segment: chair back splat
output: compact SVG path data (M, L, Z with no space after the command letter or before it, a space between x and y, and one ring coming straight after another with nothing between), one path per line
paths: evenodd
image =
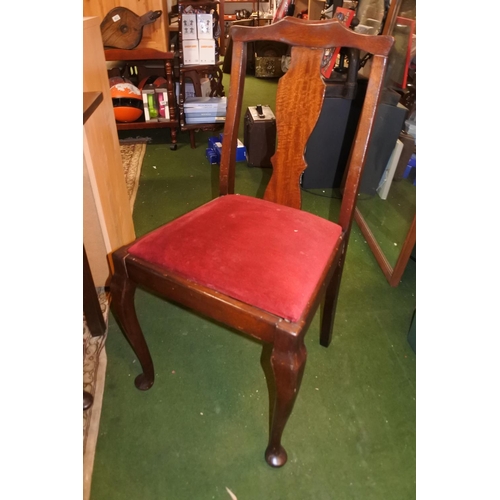
M286 16L282 21L256 29L248 26L232 26L231 31L233 49L228 104L220 171L220 195L234 193L235 151L243 98L246 65L247 43L261 40L283 42L292 47L290 68L279 81L276 100L277 150L272 160L273 174L264 196L265 199L296 208L301 208L300 177L306 166L304 155L305 146L315 126L323 104L325 85L319 70L324 50L332 47L332 40L338 41L340 46L354 48L375 54L367 96L360 122L365 125L353 143L358 146L353 150L348 172L353 167L353 174L348 179L345 187L346 193L355 193L356 196L347 196L344 200L340 225L347 231L351 221L361 175L371 134L371 128L380 96L381 84L387 56L393 42L392 37L359 35L346 28L335 20L329 21L308 21Z
M287 454L281 443L282 435L295 402L307 358L304 337L319 306L323 301L320 336L320 344L327 347L331 341L337 300L358 190L380 95L388 55L393 43L392 37L363 35L352 32L335 20L311 21L287 17L277 23L260 27L236 26L231 27L232 47L232 63L220 171L220 196L124 246L112 253L114 271L110 285L112 309L143 370L135 379L135 386L143 391L152 387L155 377L152 358L136 314L134 296L137 285L255 338L264 344L263 358L273 368L264 372L272 378L271 425L265 459L270 466L279 467L287 462ZM338 221L334 222L301 210L300 176L307 166L304 158L305 148L322 108L325 90L320 70L324 50L334 47L349 47L373 54L373 61L365 99L350 157ZM279 41L291 46L291 62L287 72L278 83L276 103L277 148L272 160L272 174L263 199L234 194L237 138L240 122L245 79L247 43L258 41Z

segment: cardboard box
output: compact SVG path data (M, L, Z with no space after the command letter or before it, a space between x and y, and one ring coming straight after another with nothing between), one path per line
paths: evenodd
M150 86L147 86L142 89L142 93L144 112L144 117L146 122L158 121L159 112L154 87Z
M220 156L218 152L215 148L210 147L206 149L206 156L210 163L211 165L220 163Z
M215 56L215 41L212 37L210 40L206 39L199 40L199 64L215 64L216 61Z
M182 40L195 40L198 38L197 33L197 18L196 14L184 13L182 15Z
M206 39L213 39L213 15L209 13L197 13L197 32L199 40Z
M217 163L221 162L220 161L220 156L222 152L222 141L223 135L222 133L218 136L209 138L208 143L208 147L206 151L208 153L209 150L213 150L217 152L218 159ZM247 157L246 147L244 145L241 140L237 139L236 159L234 160L237 162L246 161Z
M183 54L183 59L184 65L200 64L199 48L199 44L198 40L182 40Z
M234 160L237 162L243 161L247 160L247 155L246 148L240 139L237 139L236 159Z
M170 114L168 96L168 92L166 88L156 88L155 90L156 100L158 104L158 108L159 112L158 121L170 121Z

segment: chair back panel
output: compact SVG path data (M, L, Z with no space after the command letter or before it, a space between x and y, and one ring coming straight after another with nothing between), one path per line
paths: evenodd
M361 175L365 160L381 90L388 55L393 43L393 38L388 36L371 36L354 33L336 20L311 21L290 17L286 17L275 24L260 27L233 26L230 31L233 44L231 71L220 173L220 195L234 193L235 163L237 136L239 128L245 79L247 43L261 40L282 42L292 46L290 68L279 81L276 101L277 149L271 160L273 167L272 176L264 196L268 200L296 208L301 208L300 176L307 166L304 157L305 147L318 119L323 104L325 85L320 73L320 68L324 50L335 46L356 48L374 55L367 92L347 169L339 223L346 232L350 229ZM325 154L328 154L328 145L325 145Z
M264 195L264 199L295 208L301 208L300 177L307 166L304 156L305 146L309 137L313 131L322 108L325 90L325 85L319 70L322 57L322 51L303 47L292 47L290 68L279 81L277 90L276 103L277 149L271 160L273 168L273 173Z

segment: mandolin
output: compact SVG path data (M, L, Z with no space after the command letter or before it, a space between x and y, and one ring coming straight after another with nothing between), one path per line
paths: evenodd
M161 15L163 11L150 11L141 16L124 7L117 7L108 12L100 26L104 47L108 48L129 49L133 49L138 46L142 38L143 31L143 27L156 21Z

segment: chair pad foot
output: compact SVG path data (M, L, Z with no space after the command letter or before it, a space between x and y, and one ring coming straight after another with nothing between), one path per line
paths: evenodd
M284 466L287 461L287 454L285 450L281 445L278 449L267 447L265 454L265 458L268 464L272 467L278 468Z
M137 376L135 380L135 384L136 388L140 390L145 391L151 388L154 382L154 380L148 380L143 373L142 373Z

